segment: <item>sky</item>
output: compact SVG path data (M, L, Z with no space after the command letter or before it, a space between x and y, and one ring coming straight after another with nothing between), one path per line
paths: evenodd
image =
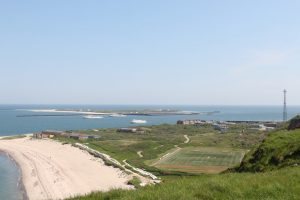
M103 0L48 0L42 1L24 0L0 0L0 104L117 104L220 105L281 105L283 100L283 88L288 89L288 105L300 105L300 55L300 0L253 0L249 1L233 0L124 0L107 1Z

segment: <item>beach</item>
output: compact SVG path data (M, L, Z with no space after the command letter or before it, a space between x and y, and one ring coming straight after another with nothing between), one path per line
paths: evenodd
M58 199L63 199L72 196L87 194L93 191L107 191L114 188L130 189L132 187L126 184L131 177L125 174L119 169L104 165L103 161L90 155L90 154L68 144L64 145L58 142L51 140L35 140L28 137L10 140L0 140L0 150L9 154L18 164L21 169L22 175L22 180L27 196L29 200Z

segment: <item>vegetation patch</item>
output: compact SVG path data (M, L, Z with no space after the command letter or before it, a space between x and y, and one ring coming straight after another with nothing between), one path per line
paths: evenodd
M288 128L288 130L291 130L300 129L300 115L297 115L297 116L290 120Z
M140 186L141 182L139 178L135 176L129 181L128 180L128 184L134 186L136 188L140 188L141 186L141 184Z

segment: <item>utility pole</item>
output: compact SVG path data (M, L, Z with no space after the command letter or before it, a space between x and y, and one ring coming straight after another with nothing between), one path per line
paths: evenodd
M283 121L286 122L287 120L287 112L286 97L287 91L285 88L283 92L284 92L284 101L283 116Z

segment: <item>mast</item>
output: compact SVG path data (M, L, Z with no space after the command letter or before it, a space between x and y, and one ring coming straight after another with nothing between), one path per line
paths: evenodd
M287 107L286 103L287 105L286 101L286 97L287 91L285 88L283 92L284 92L284 101L283 116L283 121L286 122L287 120Z

